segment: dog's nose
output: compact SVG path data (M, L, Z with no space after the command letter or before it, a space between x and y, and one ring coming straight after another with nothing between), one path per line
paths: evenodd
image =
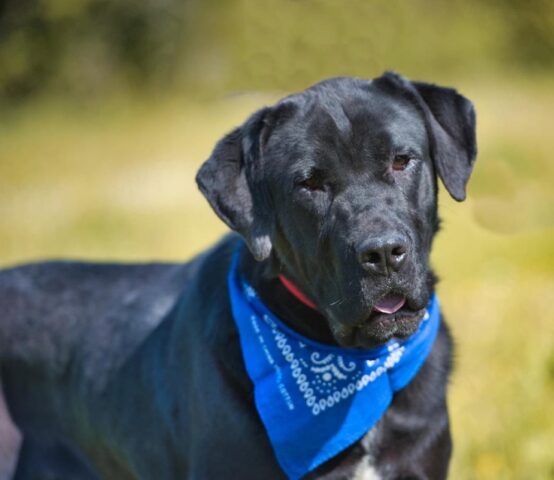
M408 244L406 240L398 236L386 238L371 238L362 243L358 251L359 260L363 268L368 271L384 275L388 275L395 271L399 270L405 262L408 252Z

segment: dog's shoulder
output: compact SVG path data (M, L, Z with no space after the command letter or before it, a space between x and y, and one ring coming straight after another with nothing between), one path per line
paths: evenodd
M130 264L91 263L71 261L50 261L23 265L0 271L0 350L3 361L12 360L29 365L47 365L55 372L64 370L69 363L90 354L92 350L112 345L114 351L132 347L131 343L141 342L160 323L176 301L187 282L190 268L188 264L166 264L160 263Z
M164 320L172 309L183 296L197 297L195 290L201 288L208 298L210 289L216 296L221 294L221 289L213 287L222 283L214 278L225 273L222 263L228 258L238 237L229 235L211 249L199 254L187 263L144 263L140 264L102 263L57 260L20 265L0 271L0 356L3 362L13 360L34 366L47 365L53 374L63 372L70 363L80 362L84 364L97 357L104 363L118 363L145 341Z

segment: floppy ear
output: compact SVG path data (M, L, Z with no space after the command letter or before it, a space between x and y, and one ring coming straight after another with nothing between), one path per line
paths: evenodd
M235 129L218 142L211 156L201 167L196 176L197 185L215 212L229 227L242 235L256 260L264 260L271 254L274 225L271 210L267 204L269 199L261 184L262 162L262 136L266 127L264 119L270 109L266 108L256 113L242 126Z
M420 82L411 82L392 72L387 72L380 79L394 83L402 88L423 113L430 140L431 153L438 175L453 198L459 201L465 200L466 195L466 185L472 171L477 152L476 139L476 121L473 103L453 89Z
M465 199L466 193L465 188L470 176L477 153L476 138L476 119L473 105L469 100L452 89L421 82L412 82L414 86L428 108L427 119L432 135L432 151L438 173L448 191L456 200L461 201Z

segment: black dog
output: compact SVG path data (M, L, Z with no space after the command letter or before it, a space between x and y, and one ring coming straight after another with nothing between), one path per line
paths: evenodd
M261 110L220 141L197 175L198 185L218 215L236 232L207 252L182 265L157 264L129 266L58 262L21 266L0 272L0 365L4 393L11 417L24 436L14 479L134 479L284 479L253 402L252 385L246 373L225 283L232 252L244 240L239 268L271 310L294 330L321 342L356 348L373 347L394 338L407 338L418 328L435 281L429 267L429 253L437 225L437 174L455 199L462 200L476 153L474 109L469 101L451 89L410 81L389 72L373 81L349 78L331 79ZM381 421L359 441L309 474L309 478L443 479L447 474L451 445L445 391L451 364L451 341L444 321L429 357L413 381L397 394ZM318 306L316 311L301 303L277 278L282 273ZM393 314L374 307L386 301L399 304Z

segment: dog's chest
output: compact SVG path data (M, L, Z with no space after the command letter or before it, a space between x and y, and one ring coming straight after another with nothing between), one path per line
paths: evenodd
M384 478L380 473L377 465L375 452L378 450L380 426L376 426L344 453L331 460L312 473L312 475L306 478L322 480L350 479L355 480L380 480Z
M381 480L382 478L377 469L375 456L376 446L377 448L379 434L378 427L374 427L371 431L366 434L360 441L360 445L363 449L364 453L355 465L353 471L353 480Z
M369 458L366 465L360 465L360 468L356 471L354 475L353 480L380 480L383 478L374 467L369 464Z

